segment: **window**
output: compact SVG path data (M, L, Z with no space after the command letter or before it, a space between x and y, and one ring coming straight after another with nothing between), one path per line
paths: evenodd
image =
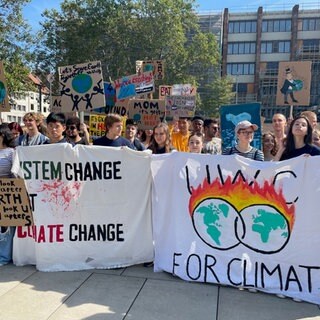
M256 32L257 22L255 21L231 21L233 22L229 22L229 24L228 29L229 33L254 33Z
M261 53L289 53L290 51L290 41L265 41L261 43Z
M320 30L320 18L305 18L307 19L303 19L302 27L302 31L315 31Z
M290 32L291 30L291 20L289 19L279 19L275 20L263 20L262 25L262 32Z
M227 64L227 74L232 75L251 75L255 73L255 64L253 63L231 63Z
M30 108L33 112L34 110L34 104L31 104Z
M255 54L256 52L256 46L255 42L235 42L233 43L228 43L228 54Z

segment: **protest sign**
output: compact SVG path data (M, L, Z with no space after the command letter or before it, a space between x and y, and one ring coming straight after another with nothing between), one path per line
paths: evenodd
M96 137L94 138L105 136L106 131L105 130L105 123L104 125L105 119L105 115L97 114L90 114L89 121L89 133L91 137Z
M0 226L29 226L33 225L33 217L28 194L27 193L24 181L23 179L5 178L0 178Z
M8 97L8 92L5 75L4 72L4 66L2 61L0 61L0 112L10 112L11 109L9 104Z
M86 63L67 66L59 67L59 78L62 110L63 112L86 111L91 111L95 108L99 108L105 105L105 99L103 82L101 64L100 60Z
M195 96L197 91L197 89L196 87L191 85L192 84L174 84L172 87L172 91L171 95L178 96Z
M308 106L310 102L311 73L311 69L312 61L292 61L284 62L279 62L278 77L278 88L276 98L276 105L303 105Z
M116 92L116 99L118 100L125 99L133 97L137 95L149 93L154 92L155 88L154 83L153 73L149 71L148 72L144 72L140 74L131 75L123 77L120 79L114 81L114 84Z
M136 61L136 73L138 74L141 72L146 72L151 71L153 72L154 80L163 80L164 78L164 64L163 60L147 60L143 61L139 60L140 61Z
M164 119L165 113L165 101L163 100L151 99L153 100L133 99L129 101L129 118L134 120L138 125L139 129L151 129Z
M257 289L267 293L279 294L319 304L320 270L320 257L317 253L320 243L319 227L320 217L317 204L320 194L319 184L320 174L318 167L319 157L301 157L282 162L259 162L238 155L214 156L175 152L154 157L151 164L153 179L153 190L152 205L155 252L155 271L166 271L185 280Z
M70 144L53 144L23 148L18 148L12 171L24 177L29 194L33 194L35 223L33 227L18 227L15 234L13 254L14 263L19 265L35 263L37 269L43 271L81 270L99 268L118 268L153 260L153 252L151 218L151 189L150 154L126 149L79 145L73 148Z
M172 91L172 86L162 85L160 85L159 88L159 99L164 101L166 96L170 96Z
M220 106L219 110L220 114L220 126L222 142L222 149L229 147L235 146L236 142L235 126L236 126L238 122L246 120L251 122L259 127L257 131L255 131L253 140L251 144L254 148L260 149L262 148L261 143L261 137L262 133L260 111L261 107L260 103L248 103L246 104L228 105L224 105Z
M170 95L172 96L166 96L165 98L166 114L167 117L193 117L194 115L196 105L196 101L195 96L176 96Z

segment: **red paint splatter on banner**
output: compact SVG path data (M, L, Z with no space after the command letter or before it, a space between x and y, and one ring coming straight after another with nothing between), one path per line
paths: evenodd
M41 181L37 192L44 192L46 197L43 197L42 202L51 204L57 207L55 209L66 211L70 208L71 204L76 202L80 195L81 191L81 182L66 182L59 180L54 180L49 182L45 182Z

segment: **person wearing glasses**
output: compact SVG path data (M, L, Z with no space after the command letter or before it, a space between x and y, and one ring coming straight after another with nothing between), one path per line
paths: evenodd
M49 138L43 134L39 132L38 127L39 123L42 121L38 113L30 112L24 115L23 120L26 129L26 133L21 136L19 136L18 141L18 145L23 146L41 145L45 143L49 140Z
M209 154L221 154L221 140L219 137L219 121L216 119L205 119L204 122L204 141L203 146L202 153Z
M73 117L69 117L66 122L66 130L65 132L67 141L71 142L75 145L87 145L89 144L88 139L89 134L88 133L86 125L84 123L81 127L80 119L78 117L74 116ZM83 132L83 137L79 136L81 131Z
M237 142L236 146L225 148L222 153L223 155L238 154L244 157L259 161L264 161L264 155L262 151L258 149L251 146L251 142L253 141L254 133L258 128L258 126L246 120L238 123L235 128L235 131Z

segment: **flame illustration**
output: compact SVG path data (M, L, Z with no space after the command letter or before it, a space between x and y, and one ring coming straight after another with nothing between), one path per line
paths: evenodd
M189 214L192 216L196 207L204 200L210 198L215 198L222 199L232 204L238 212L251 205L268 205L276 208L287 220L291 231L293 227L295 218L295 209L294 205L288 206L282 192L282 188L277 192L271 182L265 181L261 187L256 181L250 186L248 182L244 182L240 177L236 182L232 183L231 177L228 177L223 185L217 177L210 185L206 179L196 188L192 188L192 193L189 202Z

